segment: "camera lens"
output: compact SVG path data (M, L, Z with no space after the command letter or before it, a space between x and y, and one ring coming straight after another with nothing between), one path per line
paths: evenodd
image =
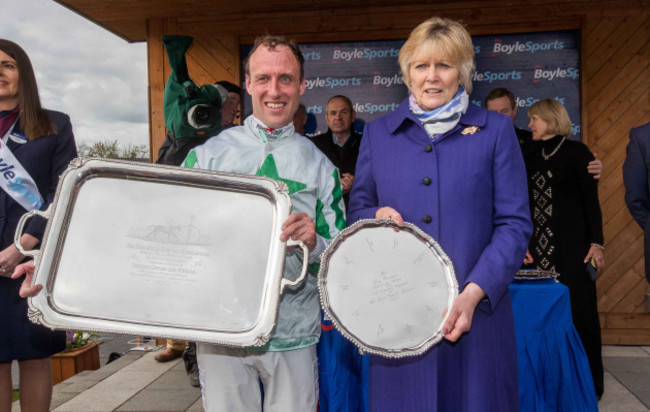
M220 111L214 106L203 104L198 104L191 107L188 111L188 123L193 127L197 129L204 129L213 127L220 122Z
M196 111L195 109L194 117L198 124L199 123L204 123L208 120L210 115L209 110L204 107L197 107Z

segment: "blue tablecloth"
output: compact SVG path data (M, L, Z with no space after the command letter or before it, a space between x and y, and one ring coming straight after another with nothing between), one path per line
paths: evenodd
M572 322L569 293L567 287L552 280L516 280L510 287L514 315L518 357L520 411L598 411L597 401L587 358L579 337Z
M552 280L516 280L510 287L514 315L518 362L520 410L524 412L553 411L598 411L597 401L587 358L581 342L572 322L569 293L565 286ZM318 350L319 357L321 412L366 411L368 403L368 355L360 356L357 349L334 329L330 322L323 320L323 331Z

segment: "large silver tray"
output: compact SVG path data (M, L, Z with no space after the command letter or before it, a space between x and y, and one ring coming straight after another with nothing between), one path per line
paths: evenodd
M451 261L442 250L435 240L411 223L399 226L388 219L360 221L340 232L322 255L319 276L319 289L323 308L338 330L363 352L394 358L421 355L443 338L441 330L450 308L458 294L458 287Z
M33 283L45 284L40 294L29 299L29 319L52 328L109 332L170 338L237 346L265 345L275 324L281 291L300 282L306 274L308 251L301 242L286 242L301 247L303 254L303 272L297 280L282 279L286 244L279 241L281 226L290 213L291 205L286 185L268 178L219 173L140 163L94 159L75 159L61 177L54 202L46 212L33 211L23 216L16 233L16 241L20 238L26 219L38 214L49 220L40 251L22 251L35 257L35 274Z

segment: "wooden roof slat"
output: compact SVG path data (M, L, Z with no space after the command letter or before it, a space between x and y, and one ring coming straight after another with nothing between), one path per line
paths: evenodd
M550 23L559 18L579 20L588 9L591 14L600 10L604 13L623 13L615 5L621 2L613 0L532 0L525 2L514 0L502 0L487 2L478 0L432 1L425 4L416 0L403 0L399 2L392 0L330 0L326 2L317 0L278 0L271 2L263 0L150 0L53 0L131 42L146 40L148 19L176 18L182 24L193 24L198 15L202 21L208 21L213 34L218 34L214 30L224 28L218 33L230 35L261 34L264 28L273 28L279 33L296 33L305 29L313 33L323 32L342 19L351 18L354 30L364 31L362 22L368 17L378 23L382 13L388 17L386 29L412 28L428 15L446 15L463 19L479 27L483 16L502 16L504 23L521 22L539 22L543 20ZM626 7L649 7L650 0L627 0ZM322 16L321 24L307 24L303 19L316 14ZM394 20L394 14L396 8L407 17ZM523 12L530 9L531 5L536 6L538 13ZM295 24L297 16L302 24Z

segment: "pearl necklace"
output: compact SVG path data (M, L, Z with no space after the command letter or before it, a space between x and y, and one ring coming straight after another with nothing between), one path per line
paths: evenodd
M546 160L547 160L556 154L556 153L562 145L566 139L566 136L563 136L562 140L560 142L556 147L550 154L546 155L545 152L544 148L542 148L541 153L541 154L545 161Z

